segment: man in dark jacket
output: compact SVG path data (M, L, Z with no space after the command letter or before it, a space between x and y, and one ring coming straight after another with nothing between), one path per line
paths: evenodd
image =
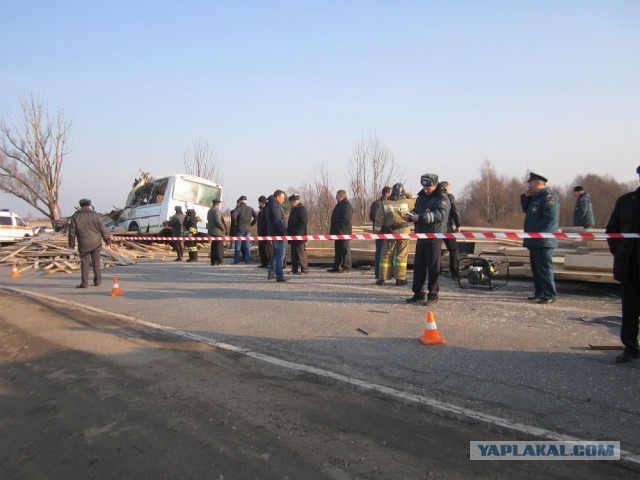
M226 223L220 209L220 200L215 199L212 203L212 206L209 210L207 216L207 227L208 235L214 237L220 237L227 236L227 228ZM221 239L211 241L211 265L222 265L224 256L224 241Z
M258 200L259 204L259 210L257 220L257 230L258 236L268 236L268 229L265 208L268 199L264 196L260 196ZM260 262L259 268L268 268L272 253L272 245L270 241L260 240L258 243Z
M285 197L285 192L281 190L276 190L273 195L269 197L265 210L269 236L286 236L287 234L284 218L284 211L282 207ZM269 264L268 277L269 280L274 279L278 282L285 282L284 273L285 245L285 240L274 240L272 243L273 253Z
M620 334L620 338L625 350L615 358L617 363L624 363L640 358L640 350L638 342L640 311L640 239L622 238L608 238L609 248L614 257L613 268L614 278L621 283L622 323ZM635 233L640 232L640 187L633 192L625 194L618 198L606 228L606 233ZM635 172L640 176L640 165Z
M427 173L421 176L422 189L417 196L414 210L405 217L408 221L415 222L415 233L446 233L450 204L449 199L442 187L438 182L438 175ZM414 294L411 298L407 299L407 303L423 303L428 306L438 302L440 289L439 278L441 266L441 255L442 239L417 239L414 259L414 272L412 288ZM425 280L427 284L427 293L424 289Z
M87 288L89 275L90 265L93 265L94 279L94 285L98 287L101 283L100 253L103 239L107 245L111 244L110 236L105 227L100 215L93 210L90 199L83 199L79 201L80 209L73 214L70 220L68 235L68 245L70 249L74 249L76 244L77 239L78 250L81 262L81 284L75 288Z
M558 196L546 188L547 178L531 172L527 181L528 185L527 191L521 195L521 203L522 209L525 214L524 225L524 232L546 232L553 233L558 231L560 206ZM525 238L522 245L529 249L530 261L534 284L534 295L527 298L541 304L556 302L557 294L552 261L554 251L559 241L555 238Z
M301 204L299 195L294 194L289 197L289 201L292 208L289 216L288 225L288 235L293 236L307 236L308 213L307 209ZM305 245L307 240L290 240L291 250L291 263L292 267L291 274L306 274L309 272L307 255Z
M450 184L446 181L442 181L442 187L449 199L451 208L450 209L447 225L447 233L459 233L461 224L454 195L450 193ZM449 273L455 281L458 277L458 248L457 241L454 237L449 239L444 239L444 243L449 253Z
M586 192L582 186L574 186L574 196L576 196L576 203L573 218L573 226L580 227L587 229L593 227L595 223L590 194Z
M183 237L184 233L184 226L183 226L185 215L182 210L182 206L175 206L175 213L170 219L168 224L171 228L171 233L172 237ZM176 261L183 261L184 241L182 240L177 240L172 242L177 255Z
M346 192L340 189L336 194L336 199L337 203L332 213L330 228L330 235L350 235L352 232L352 226L353 208L347 198ZM350 240L335 240L334 245L335 254L333 267L327 270L328 272L347 273L351 270L352 265L350 247Z
M372 203L370 208L369 217L372 223L372 229L374 233L388 233L381 230L381 225L376 225L376 219L378 212L382 205L382 203L390 197L392 190L391 186L384 186L381 192L381 197ZM383 239L376 239L375 242L375 257L374 255L375 278L379 280L379 268L381 253L384 241Z
M247 198L246 196L241 196L238 200L239 203L232 213L231 218L236 230L235 232L235 236L250 236L251 234L250 228L257 223L257 215L254 209L246 204ZM251 263L250 248L250 242L247 240L235 241L234 259L233 264L240 264L240 252L242 248L242 256L245 263Z

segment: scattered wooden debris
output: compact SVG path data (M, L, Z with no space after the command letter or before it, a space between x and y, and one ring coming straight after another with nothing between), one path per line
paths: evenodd
M31 239L0 248L0 264L16 264L19 272L31 269L41 270L48 273L72 273L80 268L80 261L77 251L68 248L66 240L58 238L52 239L40 238L36 240ZM149 245L137 243L132 241L117 241L108 247L104 246L101 252L102 269L114 266L133 265L138 258L165 258L171 254L169 245L153 244Z

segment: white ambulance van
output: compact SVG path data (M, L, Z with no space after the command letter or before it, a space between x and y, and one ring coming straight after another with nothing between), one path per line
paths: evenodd
M10 243L20 241L27 237L33 237L33 230L16 214L7 209L2 209L0 212L0 243Z

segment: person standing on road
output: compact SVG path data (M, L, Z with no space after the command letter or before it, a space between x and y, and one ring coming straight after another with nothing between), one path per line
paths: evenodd
M614 359L619 363L625 363L640 358L640 350L638 341L640 314L640 239L624 238L608 238L609 251L613 254L613 270L614 278L621 283L622 323L620 333L620 338L625 350ZM640 232L640 187L634 191L627 193L618 198L610 218L606 226L606 233L635 233ZM638 166L636 172L640 179L640 166Z
M593 227L595 223L592 205L591 202L591 195L585 191L583 186L574 186L574 195L576 198L576 203L573 218L573 226L578 227L582 227L586 229Z
M282 205L285 199L285 192L281 190L276 190L273 195L269 197L265 210L269 236L287 236L284 212ZM273 251L269 265L268 276L269 280L274 279L278 282L285 282L284 273L285 245L285 240L273 240L272 245Z
M305 206L301 204L299 194L292 194L289 198L291 209L288 221L287 231L289 236L307 236L308 212ZM290 273L304 275L309 273L308 260L306 250L306 240L290 240L291 250L291 262L292 268Z
M423 188L417 196L414 210L407 215L404 219L415 223L415 233L442 233L446 231L450 206L449 198L442 187L438 182L438 175L430 173L426 173L421 177L420 181ZM438 301L440 288L439 277L441 266L441 255L442 239L417 239L414 259L414 272L412 288L414 295L405 302L410 303L416 303L420 302L427 306L434 304ZM427 292L423 291L425 282L427 282Z
M353 208L347 197L345 190L339 190L336 194L337 203L332 213L330 228L330 235L351 235L352 231ZM350 246L350 239L345 240L335 240L334 245L335 256L333 267L327 270L329 272L342 273L346 273L350 272L352 265Z
M257 220L257 228L258 236L268 236L268 229L265 211L265 207L268 199L264 196L260 196L258 200L259 204L259 210ZM257 268L269 268L269 265L272 253L272 245L270 241L260 240L258 243L258 247L260 259L260 264Z
M110 236L106 229L99 213L95 212L91 205L91 200L82 198L79 202L80 209L74 213L70 219L68 235L68 245L70 249L74 249L76 245L76 238L81 264L81 283L75 288L87 288L88 284L90 266L93 266L94 277L93 281L95 286L101 285L101 274L100 255L103 239L107 246L111 244Z
M392 189L390 186L384 186L381 192L381 197L372 203L370 208L369 217L372 222L372 228L374 233L386 233L381 231L381 225L377 225L376 220L377 214L381 206L383 201L387 200L391 195ZM383 239L375 239L375 254L374 259L375 277L377 281L379 278L379 268L381 253L384 241Z
M207 216L207 227L208 235L214 237L222 237L227 235L227 227L223 216L220 210L220 200L217 199L212 201L212 206L209 210ZM220 239L211 241L211 253L210 255L211 265L215 266L223 264L224 254L224 240Z
M374 233L382 233L403 234L410 233L410 226L405 216L412 210L415 200L407 198L407 194L402 183L395 183L393 187L390 197L384 200L377 210ZM393 261L395 257L395 268L393 268L396 285L406 285L407 260L409 253L409 239L388 240L384 239L380 258L379 277L375 285L384 286L386 281L391 279Z
M246 204L247 197L243 195L238 200L238 204L232 213L232 223L236 227L235 236L251 236L251 226L255 225L257 221L257 215L254 209ZM242 249L242 256L245 263L251 263L250 248L250 244L249 240L235 241L235 247L233 264L240 264L241 251Z
M190 238L195 237L198 232L198 223L200 220L195 211L192 204L189 202L186 207L187 211L184 221L185 236ZM197 262L198 258L198 249L197 242L190 240L186 240L185 245L189 257L187 262Z
M520 196L522 209L525 214L524 223L524 231L530 233L545 232L554 233L558 231L560 206L558 196L546 188L547 178L531 172L527 181L528 185L527 191ZM552 262L554 251L559 241L555 238L525 238L522 245L529 249L530 261L534 284L534 294L527 299L534 300L539 304L548 304L557 301L557 293Z
M443 181L442 186L449 199L451 207L447 224L447 233L456 233L460 232L460 226L461 226L459 214L457 210L456 201L454 195L450 193L450 185L448 181ZM449 253L449 272L453 280L457 280L459 275L458 268L458 246L457 241L454 237L449 239L444 239L444 243Z
M172 237L183 237L184 233L184 221L185 215L182 211L182 206L175 206L175 213L170 219L168 224L171 228L171 233ZM177 255L176 261L182 261L183 257L184 245L183 240L176 240L172 242Z

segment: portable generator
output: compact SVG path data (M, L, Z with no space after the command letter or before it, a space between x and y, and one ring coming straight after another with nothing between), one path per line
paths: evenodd
M460 259L458 263L458 283L461 288L470 288L487 287L492 290L505 286L509 280L509 262L508 258L505 254L497 253L487 254L483 253L473 257L465 257Z

